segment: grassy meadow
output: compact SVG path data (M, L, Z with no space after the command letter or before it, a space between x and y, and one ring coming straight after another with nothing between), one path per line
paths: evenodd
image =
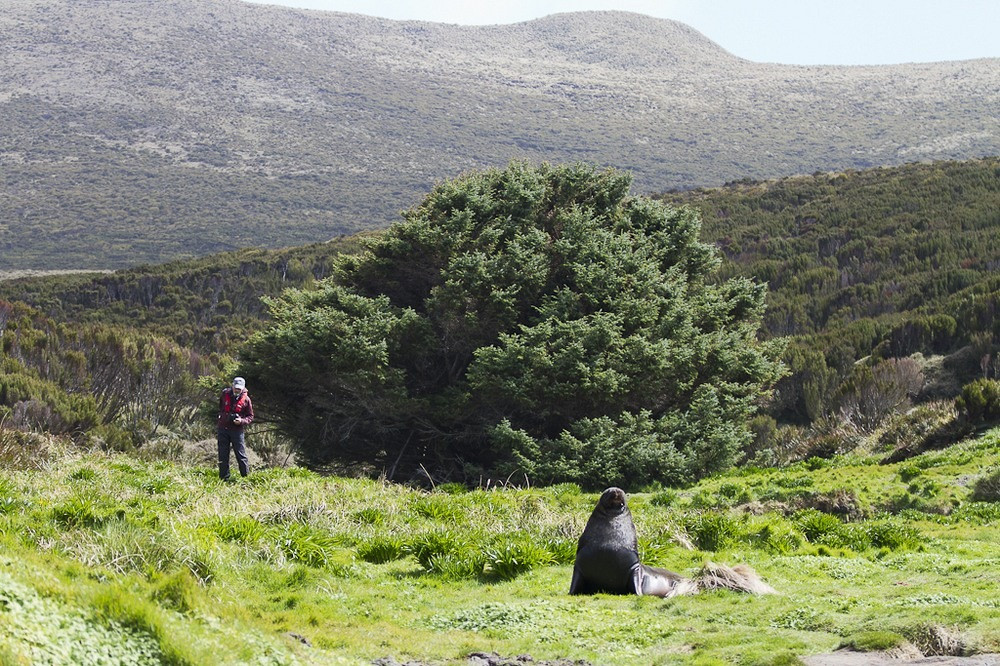
M606 664L795 664L800 657L850 645L867 651L915 646L926 654L1000 651L1000 505L997 501L1000 428L971 439L894 464L879 464L879 456L862 454L806 461L783 469L739 469L684 489L651 488L629 495L644 561L692 576L707 561L751 564L780 594L756 597L721 591L673 599L610 596L574 597L567 595L575 544L598 496L572 485L517 489L504 483L472 491L450 484L429 492L374 480L325 477L297 468L261 469L234 483L222 484L213 469L175 460L86 452L34 439L32 452L0 431L0 664L355 664L386 657L435 663L464 663L468 654L479 651Z

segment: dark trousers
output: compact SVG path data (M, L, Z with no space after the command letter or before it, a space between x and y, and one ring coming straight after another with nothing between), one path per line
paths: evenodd
M234 450L241 476L246 477L249 471L243 430L234 430L219 428L218 433L219 475L221 479L226 480L230 477L230 450Z

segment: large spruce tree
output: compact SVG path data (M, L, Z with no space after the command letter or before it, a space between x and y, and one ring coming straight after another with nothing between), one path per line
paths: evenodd
M700 219L692 208L676 209L629 193L629 174L581 166L511 164L506 169L472 173L439 185L399 223L370 240L364 253L343 257L334 275L307 290L292 289L270 303L272 324L252 337L242 353L241 369L253 386L259 407L293 439L306 459L314 463L360 464L398 479L423 466L437 478L465 479L522 472L534 483L574 481L589 487L685 482L730 466L747 437L746 422L758 398L781 374L777 346L757 341L766 288L747 279L715 280L718 259L712 247L699 242Z

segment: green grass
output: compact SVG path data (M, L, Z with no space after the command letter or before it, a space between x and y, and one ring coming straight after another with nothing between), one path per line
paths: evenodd
M266 469L234 484L221 484L207 470L132 458L54 450L44 467L0 470L0 664L85 662L203 664L226 663L300 664L367 663L380 657L461 663L473 651L589 660L593 663L778 664L845 646L872 651L913 644L928 652L949 649L1000 651L1000 603L996 602L1000 506L970 500L980 478L991 478L1000 462L1000 429L980 437L894 465L878 465L864 456L837 457L827 464L738 470L685 489L659 489L629 495L644 561L692 576L706 560L752 565L780 594L754 597L721 591L674 599L567 595L574 547L597 498L568 484L547 489L440 490L430 493L377 481L324 477L296 469Z

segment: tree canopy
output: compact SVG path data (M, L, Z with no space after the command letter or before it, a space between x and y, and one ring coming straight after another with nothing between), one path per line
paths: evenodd
M269 302L272 322L248 341L241 354L241 371L254 386L255 397L311 463L360 464L393 477L423 468L453 479L522 472L533 482L575 481L589 487L684 482L730 466L748 435L745 424L759 397L781 375L780 344L759 342L756 335L763 314L765 287L745 278L714 280L719 261L713 248L699 241L700 221L696 211L629 195L630 175L581 165L559 166L512 163L506 168L471 173L439 185L399 223L369 241L364 252L339 258L333 275L308 289L291 289Z

